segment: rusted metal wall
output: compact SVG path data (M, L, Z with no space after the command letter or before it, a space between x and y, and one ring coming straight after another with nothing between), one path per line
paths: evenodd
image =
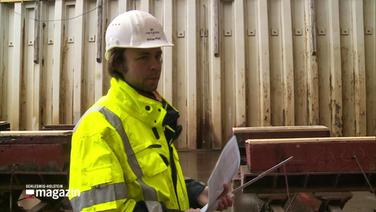
M163 70L159 89L164 96L180 109L181 114L180 123L185 127L178 143L179 148L220 148L230 135L232 126L309 125L327 125L334 135L376 135L376 1L372 0L175 0L84 0L68 1L58 0L53 1L0 2L0 119L11 122L12 129L37 129L46 124L71 124L76 122L86 109L108 90L109 82L104 56L104 35L107 24L119 13L132 9L141 9L151 12L161 21L169 39L175 43L174 48L165 48Z

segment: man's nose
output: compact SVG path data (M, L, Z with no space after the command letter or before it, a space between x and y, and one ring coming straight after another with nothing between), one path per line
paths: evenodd
M161 68L161 60L156 58L153 58L151 61L151 69L156 70L160 70Z

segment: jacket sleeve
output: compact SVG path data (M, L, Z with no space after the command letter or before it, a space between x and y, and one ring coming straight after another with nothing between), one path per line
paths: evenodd
M199 204L198 200L198 196L203 192L205 188L205 184L201 182L188 178L186 178L185 181L187 189L189 200L190 208L200 208L203 206Z
M69 196L72 207L74 211L87 211L92 210L96 211L111 210L132 212L136 204L135 200L127 198L128 194L127 187L125 183L122 169L114 153L105 140L106 136L101 133L92 133L91 135L83 134L79 130L72 136L70 167L70 175L69 186L70 190L79 190L79 195L76 193Z

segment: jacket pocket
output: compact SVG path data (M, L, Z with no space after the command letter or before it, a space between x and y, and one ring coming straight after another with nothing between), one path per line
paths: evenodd
M159 174L167 170L168 168L166 164L156 150L152 148L146 148L136 154L136 157L139 164L142 170L143 175L148 176L154 176Z
M108 166L97 167L83 170L83 184L87 186L93 187L93 186L115 182L120 176L116 177L118 175L116 170L114 170L112 166L108 165Z
M147 148L136 154L136 156L143 173L142 180L145 184L153 188L157 192L158 200L164 202L169 201L171 192L171 184L172 182L170 173L168 167L159 154L155 149L151 148Z

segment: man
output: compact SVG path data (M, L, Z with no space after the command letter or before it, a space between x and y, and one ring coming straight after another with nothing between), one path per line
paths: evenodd
M184 179L177 152L172 142L179 136L182 128L176 123L179 116L178 111L156 92L161 72L162 56L161 47L173 46L166 39L160 23L149 13L141 11L130 11L117 16L110 24L106 32L106 56L109 72L112 76L111 87L106 95L97 101L85 114L77 124L72 138L70 176L69 189L78 189L82 192L77 196L69 195L74 211L101 211L105 210L124 211L197 211L191 208L200 208L207 203L207 188L197 181ZM225 186L224 191L219 200L219 209L225 209L233 203L231 199L227 193L229 188Z

